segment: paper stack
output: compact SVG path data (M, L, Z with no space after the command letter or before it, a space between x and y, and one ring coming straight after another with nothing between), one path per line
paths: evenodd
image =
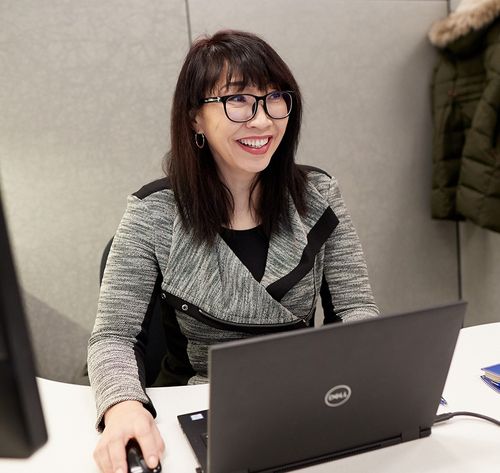
M486 384L500 394L500 364L497 364L483 368L482 369L484 374L480 377Z

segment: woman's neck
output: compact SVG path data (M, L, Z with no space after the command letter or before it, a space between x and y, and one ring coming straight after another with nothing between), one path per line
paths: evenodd
M257 175L256 175L249 179L238 179L224 180L224 182L230 191L234 202L234 209L231 218L230 228L238 230L242 230L256 227L260 222L255 210L255 204L257 201L259 193L259 185L256 186L250 198L250 194Z

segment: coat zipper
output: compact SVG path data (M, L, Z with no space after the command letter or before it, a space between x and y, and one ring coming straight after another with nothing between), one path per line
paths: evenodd
M192 304L185 301L170 293L162 291L162 298L171 306L175 309L192 316L201 322L216 328L224 330L237 331L252 333L266 333L284 331L308 327L308 323L312 313L314 312L315 306L314 304L308 314L296 321L279 324L244 324L222 321L205 311Z

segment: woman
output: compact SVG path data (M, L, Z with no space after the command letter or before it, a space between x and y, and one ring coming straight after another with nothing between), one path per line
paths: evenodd
M165 447L153 419L155 411L144 389L144 370L140 348L147 323L144 319L155 285L161 285L162 297L175 317L166 336L175 331L174 354L164 361L157 385L207 382L207 352L211 344L262 333L312 326L317 297L321 293L326 322L351 320L378 315L371 292L361 246L334 179L321 170L294 164L301 120L301 95L297 84L286 64L269 45L255 35L234 31L222 31L193 43L181 71L173 100L171 124L172 145L166 178L147 185L129 198L127 210L116 233L103 279L96 322L89 344L89 374L96 397L99 429L104 429L94 456L103 472L126 471L124 447L129 438L136 437L148 464L154 468Z

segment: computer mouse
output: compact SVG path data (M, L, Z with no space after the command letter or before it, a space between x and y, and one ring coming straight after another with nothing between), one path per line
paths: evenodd
M146 462L143 457L141 449L138 443L135 439L131 439L126 446L126 455L128 466L128 473L158 473L162 471L161 464L159 461L157 468L152 469L147 466Z

